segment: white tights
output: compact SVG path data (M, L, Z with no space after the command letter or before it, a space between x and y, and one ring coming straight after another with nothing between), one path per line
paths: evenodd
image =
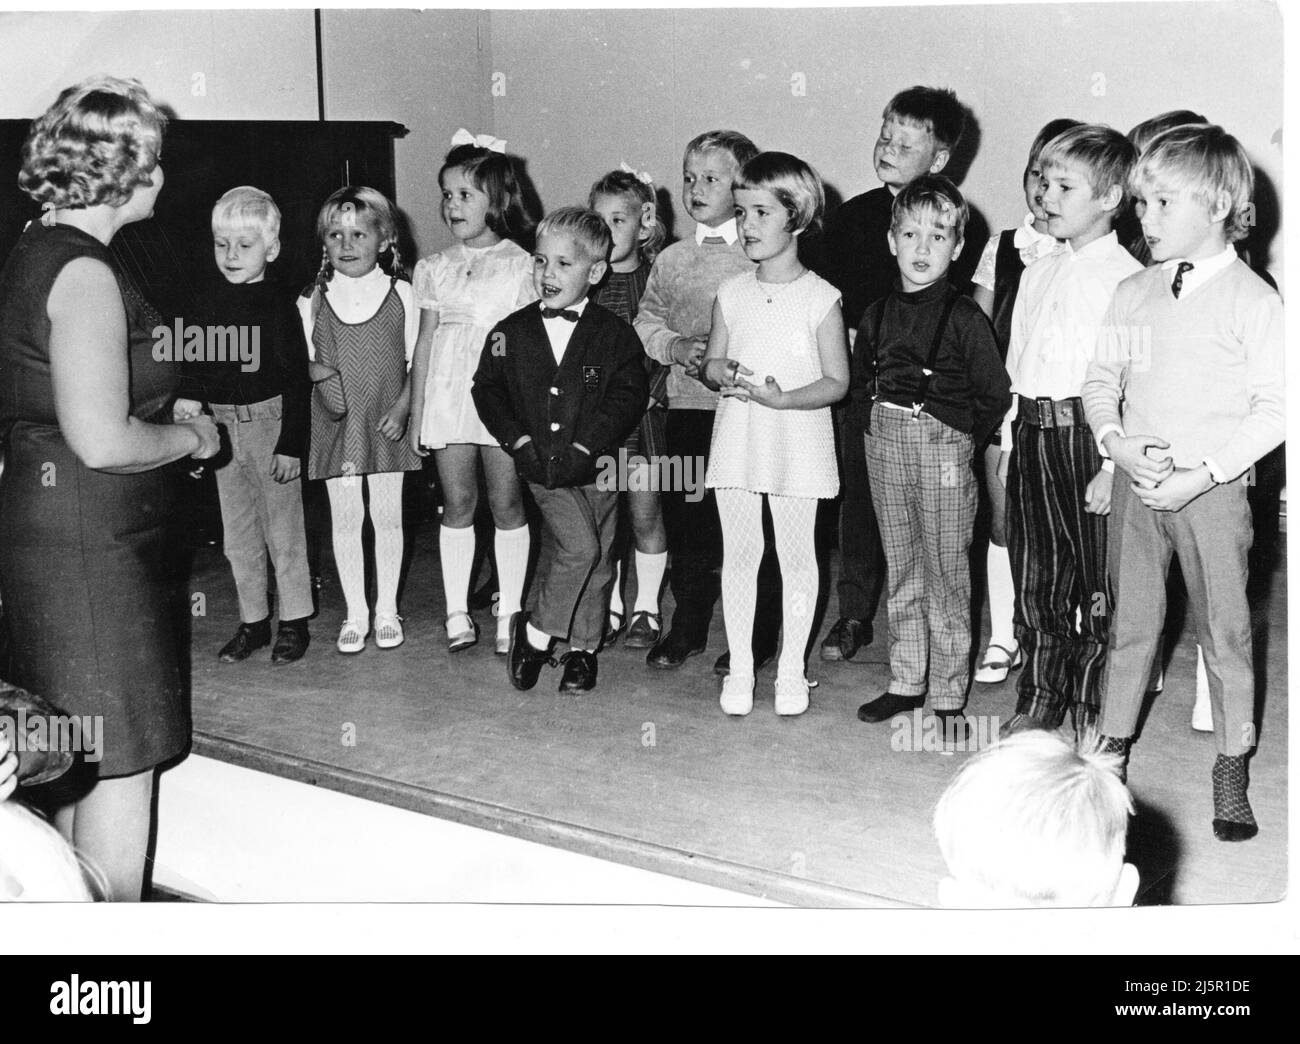
M754 675L752 646L758 572L764 549L762 521L762 494L736 489L717 489L716 499L723 532L724 548L722 588L725 627L731 656L731 672L739 678ZM815 526L818 503L816 499L768 495L782 579L783 607L783 635L777 676L801 681L804 677L804 654L811 629L819 587L819 574L815 551Z
M397 590L404 548L402 520L402 495L404 472L388 472L357 476L344 476L325 480L331 508L334 558L347 606L347 619L369 622L365 580L365 561L362 540L362 526L366 511L362 490L363 481L368 485L370 516L375 535L375 561L377 594L375 610L377 615L397 615Z

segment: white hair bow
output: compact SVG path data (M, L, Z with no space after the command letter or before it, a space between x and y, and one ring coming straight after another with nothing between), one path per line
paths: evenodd
M506 141L486 134L476 135L461 127L451 138L451 145L455 147L466 145L475 146L498 153L505 154Z
M620 161L620 171L633 175L637 180L651 187L654 183L652 176L648 172L638 171L624 161Z

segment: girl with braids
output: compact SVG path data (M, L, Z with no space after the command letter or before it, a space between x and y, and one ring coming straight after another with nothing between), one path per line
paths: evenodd
M514 171L501 140L459 131L438 175L442 196L442 215L456 243L419 261L414 272L415 298L420 308L419 338L412 374L412 416L408 439L411 449L422 456L433 450L444 499L439 549L446 604L446 631L450 653L467 649L478 641L478 628L467 608L476 546L474 520L478 502L478 466L482 463L495 530L494 549L499 579L495 651L504 656L509 650L512 618L520 609L531 542L514 462L483 425L471 397L471 386L488 334L497 322L536 299L530 254L512 239L531 229Z
M325 254L318 279L298 302L307 338L313 383L308 478L325 480L331 507L334 556L347 607L336 647L343 653L361 652L371 625L366 593L362 527L365 515L362 478L368 487L370 516L375 536L376 600L373 629L379 649L395 648L405 640L397 607L397 589L404 547L401 510L403 473L420 469L421 461L405 440L410 398L409 368L419 326L410 283L401 274L394 206L382 194L368 187L346 187L329 196L316 219Z

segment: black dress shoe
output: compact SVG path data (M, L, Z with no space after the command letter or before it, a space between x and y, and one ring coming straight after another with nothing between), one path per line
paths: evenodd
M294 622L281 621L272 650L272 663L278 665L294 662L302 658L308 647L310 638L306 621Z
M773 661L776 656L776 649L772 648L763 652L755 652L753 656L755 674ZM728 650L719 656L714 665L714 672L716 676L724 677L730 674L730 652Z
M839 618L822 643L820 649L820 657L826 661L851 661L862 647L870 645L874 639L871 622L852 618Z
M561 657L560 662L565 666L559 688L559 692L586 692L595 688L597 679L597 657L595 653L578 650L570 650Z
M940 735L944 746L948 748L955 747L962 750L970 749L968 745L973 737L971 723L961 710L936 710L934 713L939 726Z
M554 639L550 639L545 650L537 650L529 642L526 629L528 614L521 612L516 614L507 661L508 672L512 686L521 691L526 691L534 687L538 679L542 666L547 664L554 666L555 662L550 655L551 648L554 644ZM594 667L592 674L594 682Z
M253 652L270 644L271 638L269 618L252 624L241 623L234 637L220 650L218 657L221 662L232 663L241 661L250 656Z
M857 714L858 719L864 722L873 723L885 721L901 713L906 713L921 708L925 701L925 696L904 696L886 692L882 696L859 707Z
M708 641L705 637L695 638L678 629L674 629L648 652L646 661L649 666L661 669L669 669L678 667L690 656L701 654L705 649Z

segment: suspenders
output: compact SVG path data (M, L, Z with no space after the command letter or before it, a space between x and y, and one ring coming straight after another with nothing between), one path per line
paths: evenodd
M922 367L922 376L916 390L916 397L913 402L912 418L916 419L924 406L929 384L947 325L957 297L955 293L950 295L945 304L936 328L928 356Z

